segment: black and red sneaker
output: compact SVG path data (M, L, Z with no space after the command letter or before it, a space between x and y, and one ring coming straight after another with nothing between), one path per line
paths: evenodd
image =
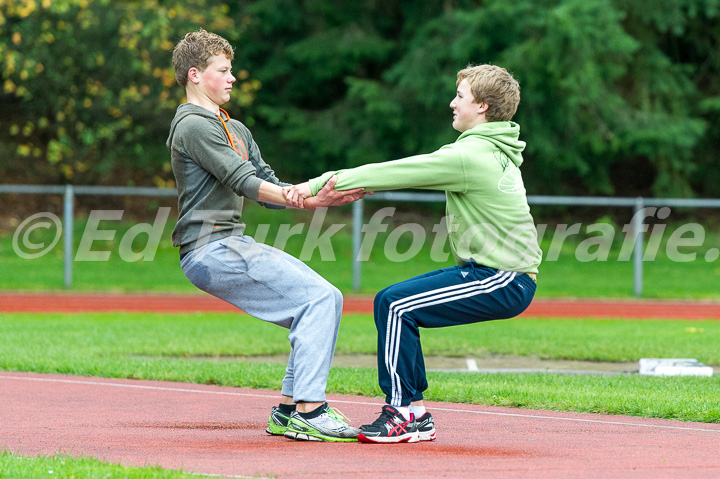
M371 424L361 426L361 431L358 435L358 441L366 443L390 443L417 442L420 440L418 431L413 414L408 421L396 408L389 405L384 405L381 414L378 419Z
M427 412L420 417L415 419L417 429L418 429L420 441L432 441L436 439L436 433L432 416L429 412Z

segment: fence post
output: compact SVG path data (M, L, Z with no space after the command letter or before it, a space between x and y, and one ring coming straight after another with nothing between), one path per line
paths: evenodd
M74 212L74 193L72 185L66 183L64 194L63 210L64 248L63 253L64 275L64 287L69 289L72 285L72 272L73 250Z
M353 237L353 256L352 260L353 284L353 292L359 292L361 287L361 263L359 257L360 257L361 237L363 222L363 200L361 199L353 203L352 216L353 214L353 229L352 233Z
M643 286L643 258L644 252L643 217L640 212L644 207L644 201L642 197L637 197L635 202L632 221L632 225L634 240L633 272L634 284L633 292L636 297L642 296Z

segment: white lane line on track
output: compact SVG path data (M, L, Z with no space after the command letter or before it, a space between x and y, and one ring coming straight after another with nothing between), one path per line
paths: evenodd
M162 391L172 391L192 393L244 397L270 398L277 399L277 395L230 392L156 386L138 385L119 383L112 383L88 380L87 381L53 378L22 377L4 376L0 375L0 379L51 382L97 386L103 386ZM613 421L605 421L593 419L569 418L528 414L482 411L475 411L460 409L433 407L433 410L448 412L489 415L494 415L523 418L592 423L607 425L662 429L693 431L715 433L720 433L720 429L712 429L693 427L660 425ZM352 401L333 399L332 403L338 403L376 406L381 407L384 403L379 401L375 402Z

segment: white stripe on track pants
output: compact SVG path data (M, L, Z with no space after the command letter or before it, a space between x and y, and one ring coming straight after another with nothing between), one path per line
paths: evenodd
M535 281L527 274L499 270L479 265L471 261L459 266L441 269L389 286L376 295L374 303L375 322L378 333L378 374L380 387L386 395L386 402L394 407L407 406L410 402L421 400L428 386L420 339L419 328L438 328L514 317L522 313L533 299L536 287Z

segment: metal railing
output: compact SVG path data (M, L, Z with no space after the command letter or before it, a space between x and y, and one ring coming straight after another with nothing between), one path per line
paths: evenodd
M528 204L535 205L628 207L634 210L631 224L635 247L633 251L633 295L642 297L643 281L643 265L644 245L643 216L636 214L644 208L652 206L662 207L720 208L720 199L656 198L561 196L528 195ZM50 185L0 185L0 194L54 194L63 195L63 246L64 287L69 288L72 284L72 261L74 210L75 196L84 195L107 196L128 196L177 197L177 191L173 188L96 186ZM441 193L433 193L398 191L378 192L354 203L352 211L353 261L353 291L360 291L362 270L359 258L362 236L364 201L415 202L445 202L445 195Z
M688 199L629 197L596 197L528 195L528 204L534 205L583 206L628 207L633 209L631 228L635 247L633 251L633 294L638 297L642 296L643 286L643 267L644 245L643 217L637 214L646 207L654 206L671 207L720 208L720 199ZM445 193L419 193L398 191L400 192L379 192L353 203L353 291L359 291L361 282L361 263L359 259L361 240L361 230L363 223L363 202L367 200L377 201L406 202L445 202Z
M63 271L63 283L65 288L70 288L72 284L72 265L74 210L75 196L82 195L109 196L139 196L162 197L177 197L177 190L173 188L139 187L91 186L75 186L69 185L0 185L0 193L13 194L58 194L63 195Z

